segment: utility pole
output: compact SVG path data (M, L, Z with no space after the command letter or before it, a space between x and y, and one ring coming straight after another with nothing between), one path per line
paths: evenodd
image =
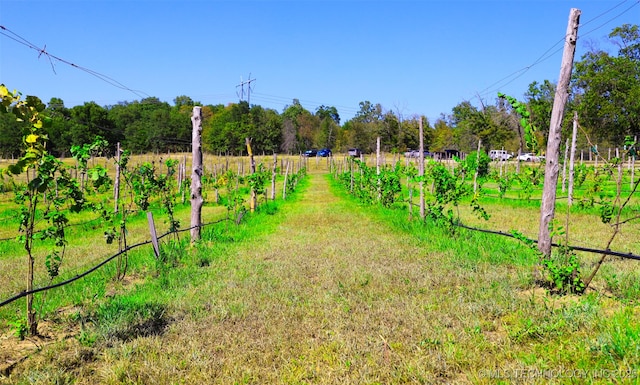
M551 253L551 232L549 227L554 217L556 192L559 170L559 150L561 138L562 121L565 107L568 97L568 90L575 53L578 31L579 20L581 11L573 7L570 11L560 72L553 106L547 145L545 173L543 192L540 215L540 221L538 239L538 248L547 258Z
M251 79L251 74L249 74L249 78L247 81L243 81L241 76L240 80L240 84L237 85L236 88L240 87L240 92L238 95L241 101L244 99L244 89L245 83L247 86L247 101L250 106L250 94L252 90L251 87L251 83L257 79Z

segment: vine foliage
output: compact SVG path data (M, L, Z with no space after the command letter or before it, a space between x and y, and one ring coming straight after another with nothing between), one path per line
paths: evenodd
M45 264L50 280L57 278L63 260L67 243L65 236L65 228L68 223L66 212L79 212L85 204L84 195L76 180L72 179L64 164L49 153L46 148L47 138L45 130L52 120L43 114L45 107L38 97L28 96L24 100L18 91L11 92L4 85L0 85L0 96L2 100L0 113L12 113L18 122L25 122L22 154L15 164L8 167L8 172L14 175L26 174L27 183L16 187L15 200L20 206L19 240L23 243L27 256L28 271L26 279L27 292L33 289L35 260L34 247L34 240L53 240L50 251L45 257ZM26 329L30 335L37 335L37 319L33 304L34 300L33 295L26 295ZM36 227L40 214L46 222L45 230L36 232Z

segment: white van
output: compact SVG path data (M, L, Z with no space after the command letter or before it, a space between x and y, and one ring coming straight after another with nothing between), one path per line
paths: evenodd
M504 150L490 150L489 155L490 159L495 160L508 160L513 156Z

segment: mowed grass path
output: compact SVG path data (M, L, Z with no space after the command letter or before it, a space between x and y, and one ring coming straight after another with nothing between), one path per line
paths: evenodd
M19 370L20 375L35 377L33 370L51 375L53 365L80 384L113 383L169 384L305 384L496 383L487 376L490 370L522 370L528 367L574 367L582 353L588 350L589 336L597 327L598 310L592 299L564 301L559 312L554 300L537 301L533 291L524 295L529 266L501 262L494 264L477 256L487 252L482 245L471 245L462 254L452 238L420 240L391 226L349 200L332 194L326 174L309 174L309 184L298 201L284 206L273 218L278 225L232 247L165 294L167 327L158 334L100 343L89 349L72 340L42 353L41 363L36 359ZM571 327L557 329L566 342L551 342L558 336L544 326L564 320L566 308L571 310ZM534 319L546 320L533 326L524 321ZM549 379L539 378L532 382L546 383ZM527 332L536 326L537 333Z
M108 371L124 373L132 380L193 383L283 383L380 383L400 382L448 371L446 362L435 368L427 348L421 348L420 343L436 321L426 311L433 300L426 290L436 278L429 272L430 256L411 239L390 231L384 223L377 223L352 204L331 195L326 175L310 174L310 185L299 202L277 214L284 215L276 232L264 235L229 256L217 266L213 261L212 269L221 268L211 282L200 285L184 299L201 310L172 326L164 336L136 341L133 355L112 357Z

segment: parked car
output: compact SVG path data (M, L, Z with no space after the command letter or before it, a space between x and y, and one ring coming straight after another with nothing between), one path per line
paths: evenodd
M500 161L500 160L504 161L508 160L513 156L504 150L491 150L490 149L489 156L491 160L496 160Z
M303 156L308 157L313 157L317 156L317 150L313 149L309 150L308 150L303 153Z
M332 151L330 149L326 148L325 148L318 151L317 156L324 157L329 157L332 155Z
M420 151L418 150L410 150L404 153L405 158L406 157L411 158L419 158L420 154ZM424 158L431 157L433 154L428 151L425 150L424 153Z
M541 158L541 157L537 156L533 153L524 153L517 157L519 161L524 161L537 162L541 160ZM544 159L544 157L542 157L542 159Z
M361 151L357 148L350 148L348 151L348 155L352 157L359 157L361 155Z

